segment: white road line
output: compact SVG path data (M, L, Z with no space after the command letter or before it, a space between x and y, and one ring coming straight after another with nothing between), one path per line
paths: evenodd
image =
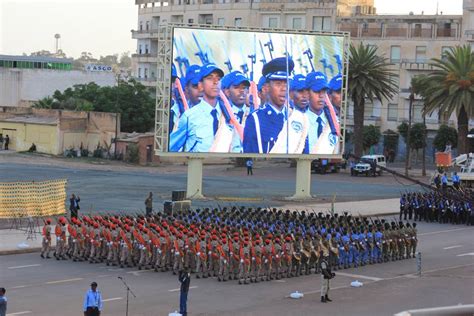
M445 247L442 249L446 250L458 248L462 247L462 245L455 245L453 246Z
M28 287L30 285L20 285L22 286L9 287L9 289L16 289Z
M170 292L175 292L180 291L180 288L176 288L178 289L167 290ZM199 287L197 286L190 286L189 289L193 289Z
M121 297L117 297L115 298L104 299L101 301L106 302L118 300L124 299Z
M459 254L458 253L457 257L470 256L474 256L474 252L469 253Z
M425 236L437 234L442 233L447 233L456 231L467 230L469 229L472 230L472 228L457 228L459 229L454 229L438 231L422 233L421 233L416 236Z
M71 282L76 281L83 280L83 278L74 278L72 279L68 279L53 281L45 282L45 284L56 284L60 283Z
M23 268L34 267L41 266L41 264L34 264L30 265L16 266L8 267L8 269L19 269Z
M286 281L284 280L274 280L274 282L282 283L286 283Z
M125 273L132 274L141 273L150 271L154 271L151 269L146 269L142 270L139 270L129 271Z
M23 312L10 313L6 314L6 316L10 316L19 315L29 314L33 312L29 311L21 311Z
M336 275L339 276L343 276L350 277L358 279L365 279L375 281L380 281L384 280L383 278L379 278L375 277L361 275L355 274L346 273L340 272L336 272Z

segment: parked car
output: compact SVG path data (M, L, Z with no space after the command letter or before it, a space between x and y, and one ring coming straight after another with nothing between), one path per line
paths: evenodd
M385 156L381 155L366 155L361 157L361 159L356 165L351 168L351 176L356 176L360 174L363 174L367 176L372 175L378 174L379 176L382 175L382 169L379 167L386 167ZM375 165L375 172L374 174L373 167Z

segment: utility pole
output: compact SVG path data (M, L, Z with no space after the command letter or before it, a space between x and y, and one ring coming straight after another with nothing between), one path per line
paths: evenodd
M425 161L426 155L426 149L427 141L426 143L427 137L426 120L426 116L423 109L423 122L424 128L423 138L423 143L422 162L422 176L426 176L426 165Z
M412 109L414 97L413 89L414 88L410 87L409 106L409 119L407 131L406 144L406 151L405 172L405 176L408 176L408 171L410 164L410 135L411 131L412 115Z

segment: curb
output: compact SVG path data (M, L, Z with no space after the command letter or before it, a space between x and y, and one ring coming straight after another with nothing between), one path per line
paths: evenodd
M0 251L0 256L7 255L23 254L30 253L40 252L41 251L41 247L33 247L35 248L20 249L4 250Z

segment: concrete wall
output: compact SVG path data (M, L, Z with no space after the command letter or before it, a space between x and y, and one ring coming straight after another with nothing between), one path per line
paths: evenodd
M35 101L51 95L57 90L62 91L77 84L85 84L90 82L94 82L100 86L111 86L115 85L115 73L91 72L74 70L68 71L37 69L22 69L0 68L0 106L23 106L28 105Z
M152 134L150 135L142 135L132 139L127 140L121 139L123 140L118 140L117 145L117 154L122 154L124 161L127 157L128 153L128 147L133 144L138 146L139 154L139 165L145 165L149 163L160 163L160 158L154 154L154 135ZM151 155L151 157L147 157L147 155ZM152 151L149 153L150 149ZM147 158L151 158L151 160Z
M58 145L58 129L56 124L52 125L31 124L27 123L0 122L0 132L4 137L9 134L10 142L9 149L19 151L27 151L34 142L38 152L52 154L56 155L62 153Z

